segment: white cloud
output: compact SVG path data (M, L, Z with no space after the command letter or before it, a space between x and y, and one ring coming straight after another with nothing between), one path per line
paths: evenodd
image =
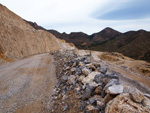
M103 20L98 20L94 18L92 14L96 15L97 14L103 14L108 12L117 8L121 8L125 2L128 2L132 0L121 1L119 0L113 1L115 0L28 0L24 1L18 0L0 0L0 2L14 12L19 15L23 18L27 20L36 22L40 25L46 28L53 29L55 29L61 32L66 31L64 32L78 31L82 31L87 33L90 34L94 32L97 32L101 30L106 27L111 27L116 29L120 31L127 31L131 29L135 29L139 28L139 29L143 27L143 29L149 29L149 28L145 26L150 22L149 20L137 20L139 21L134 20L126 21L127 20L121 21L108 20L110 21Z

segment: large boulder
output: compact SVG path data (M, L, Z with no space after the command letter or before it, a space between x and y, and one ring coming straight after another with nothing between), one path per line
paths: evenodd
M144 100L144 96L140 91L135 88L133 88L129 86L124 86L123 92L125 93L129 93L131 99L135 102L140 103Z
M109 104L106 105L105 112L106 113L150 113L150 105L143 106L145 105L138 103L137 103L132 100L130 94L128 93L124 93L117 96L117 97L107 103ZM146 103L149 103L150 101L150 99L149 101L147 98Z

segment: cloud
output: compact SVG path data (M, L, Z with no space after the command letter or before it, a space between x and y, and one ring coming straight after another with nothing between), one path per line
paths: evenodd
M36 22L40 25L48 29L53 29L57 30L61 32L66 32L68 33L74 31L81 31L85 32L89 34L96 32L98 32L106 27L111 27L123 32L130 30L134 30L143 28L144 29L150 30L147 26L150 22L150 20L149 16L145 16L150 12L148 2L149 4L149 0L127 0L123 1L119 0L69 0L28 0L24 1L18 0L11 1L13 0L0 0L1 3L5 5L11 10L23 18L30 21ZM148 5L148 6L144 7L142 6L146 4Z
M111 10L103 14L98 13L100 14L96 17L99 19L108 20L123 20L138 19L146 18L150 17L150 1L148 0L132 0L123 4L120 4L118 7Z

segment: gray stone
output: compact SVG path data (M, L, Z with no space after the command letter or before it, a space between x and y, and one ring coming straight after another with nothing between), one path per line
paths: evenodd
M86 99L90 98L92 91L93 91L93 87L88 84L86 84L86 88L83 94L82 95L82 100L86 100Z
M66 82L68 80L68 76L65 75L61 77L61 81L64 82Z
M119 83L120 82L116 79L111 79L106 85L103 90L105 91L107 88L113 85L118 85Z
M97 74L94 79L94 80L98 85L98 83L102 83L102 78L106 75L102 74Z
M90 104L96 106L97 104L97 102L95 98L91 97L92 98L88 98L90 99L88 100Z
M119 78L118 74L114 73L109 74L108 75L107 74L108 78L115 79L119 79Z
M76 77L74 75L70 75L68 78L68 82L70 85L74 84Z
M107 72L107 68L98 68L98 71L104 74Z
M100 68L101 66L101 65L97 63L93 63L93 64L96 68Z
M85 101L81 101L80 110L83 111L85 110L86 106L87 105Z
M97 100L97 107L100 111L104 111L105 107L105 104L102 102Z
M76 68L75 73L75 75L81 75L82 73L81 69L80 68Z
M65 105L63 109L63 111L66 111L68 109L68 105Z

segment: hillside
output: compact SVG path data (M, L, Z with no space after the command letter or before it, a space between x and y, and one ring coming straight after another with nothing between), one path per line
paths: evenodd
M60 46L65 43L59 40L60 39L55 38L55 36L48 32L43 30L36 30L26 22L23 19L12 12L4 6L0 4L0 62L8 62L16 60L14 59L19 59L25 57L35 54L43 53L47 52L56 51L54 50L59 50L63 47ZM66 45L70 46L67 44L66 44Z

